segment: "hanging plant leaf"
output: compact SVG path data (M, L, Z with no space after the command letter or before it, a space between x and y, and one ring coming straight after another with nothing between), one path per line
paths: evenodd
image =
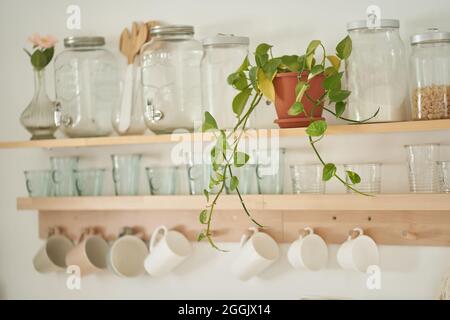
M350 37L348 36L347 36L337 45L336 50L337 56L342 60L343 60L347 59L350 55L352 51L352 42Z
M252 90L251 88L248 88L238 93L233 100L232 105L233 112L235 113L236 117L240 117L247 104L249 98L251 94Z
M304 112L304 107L302 103L298 101L296 101L290 108L288 111L288 114L292 116L296 116Z
M315 137L319 137L323 135L326 131L327 127L327 124L325 120L317 120L313 122L307 127L306 132L309 136Z
M215 119L210 113L206 111L205 113L204 120L202 127L202 131L205 132L211 130L217 130L218 128L217 123Z
M237 189L235 188L237 188L239 184L239 180L238 177L234 176L232 176L230 180L230 190L233 191Z
M332 163L327 163L323 168L323 172L322 177L323 181L329 181L335 174L337 170L335 165Z
M361 179L359 175L355 172L348 170L347 169L346 173L348 177L352 183L353 184L359 184L361 181Z
M258 87L259 89L262 93L269 101L274 102L275 100L275 91L274 86L271 80L266 75L263 70L259 68L258 71L257 75Z

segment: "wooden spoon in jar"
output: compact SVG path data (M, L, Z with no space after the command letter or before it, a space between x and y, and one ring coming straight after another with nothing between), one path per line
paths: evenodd
M128 64L126 71L123 89L119 123L119 132L125 132L129 127L131 120L132 98L133 70L133 66L136 56L139 52L142 46L146 41L148 34L148 28L146 24L139 25L135 22L133 22L131 32L126 28L122 31L119 44L120 50L127 58Z

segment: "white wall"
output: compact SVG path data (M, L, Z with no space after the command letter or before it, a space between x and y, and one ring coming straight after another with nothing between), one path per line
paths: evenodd
M0 150L0 298L199 298L250 298L297 299L304 295L319 295L358 298L432 298L435 294L441 277L450 264L450 248L401 247L387 246L381 248L382 290L368 291L365 285L365 276L339 270L335 260L336 246L331 247L331 260L328 270L318 273L309 273L291 270L285 257L259 278L243 284L230 276L228 267L235 254L219 254L206 245L196 245L195 256L174 274L160 279L145 277L129 280L107 275L96 276L83 280L81 291L68 291L65 286L65 275L39 275L32 269L31 258L43 242L37 238L37 215L32 212L16 212L15 198L26 194L22 170L46 168L49 154L68 153L95 157L95 162L109 166L108 155L118 149L111 148L94 148L87 150L48 151L44 150ZM405 40L413 33L432 26L450 31L450 5L448 0L378 1L296 1L292 0L262 1L255 0L239 1L198 0L189 2L180 0L154 1L147 0L111 1L1 0L0 5L0 38L1 42L0 87L2 114L0 118L0 140L28 139L28 134L19 124L19 116L31 98L33 91L32 71L22 48L27 45L26 37L33 32L52 33L61 39L70 33L65 30L66 8L68 4L80 4L82 12L82 32L105 35L112 48L116 48L120 30L134 20L158 19L170 22L196 25L198 38L220 32L251 36L253 46L262 41L274 44L279 54L303 51L309 40L316 38L324 40L330 48L346 34L345 25L347 21L362 18L368 4L381 5L384 18L397 18L401 20L401 30ZM320 147L326 151L326 158L337 162L374 160L386 163L383 173L383 192L406 192L407 188L402 145L406 143L431 142L449 143L449 131L434 133L328 137ZM296 149L288 154L288 162L308 161L314 157L304 141L285 141L286 146ZM148 161L158 161L169 149L145 146L129 148L146 154ZM333 192L343 192L335 183L328 189ZM52 88L51 71L47 85ZM448 148L442 154L449 160ZM226 247L236 248L232 243Z

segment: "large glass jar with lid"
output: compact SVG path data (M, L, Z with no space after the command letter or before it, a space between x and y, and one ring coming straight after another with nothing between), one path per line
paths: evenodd
M411 81L410 85L411 89L411 98L412 116L414 120L430 120L435 119L450 118L450 32L444 32L437 29L430 29L426 32L414 35L411 37L411 62L410 69Z
M170 133L178 129L192 131L201 125L201 90L200 65L203 53L202 44L194 39L194 27L188 26L171 25L173 26L157 26L150 29L151 41L144 45L141 51L142 85L142 95L144 100L146 124L149 129L156 133Z
M68 37L64 41L65 50L55 58L55 77L57 108L56 120L64 134L69 137L83 137L106 136L110 135L112 131L112 112L120 102L120 93L118 64L113 54L105 48L105 39L101 37Z
M242 63L244 59L248 54L249 38L220 34L216 36L207 38L203 40L203 44L204 54L201 65L202 85L202 102L203 112L208 111L213 115L221 129L232 129L237 123L236 117L232 110L232 102L238 91L227 83L228 76L237 70Z
M368 122L388 122L405 120L408 106L408 91L407 58L404 44L399 33L399 20L381 19L377 23L371 24L366 20L356 21L348 23L347 27L352 43L352 52L346 63L346 77L348 89L352 92L348 100L347 116L352 119L361 121L372 117L379 108L379 114Z

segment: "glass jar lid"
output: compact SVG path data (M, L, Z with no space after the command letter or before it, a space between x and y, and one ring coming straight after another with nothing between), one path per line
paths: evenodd
M353 21L348 23L347 26L347 31L349 31L361 29L369 29L367 20L356 20L358 21ZM381 28L399 28L400 24L399 20L393 19L381 19L378 27L374 29Z
M425 32L413 35L411 38L411 45L421 44L426 43L450 42L450 32L447 32L441 31L437 28L430 28Z
M88 37L90 36L78 37L72 36L64 39L64 44L65 48L70 48L89 47L104 46L105 44L105 38L100 36L96 36Z
M193 26L185 25L168 25L166 26L155 26L150 29L150 35L193 35L194 33L194 28Z
M222 45L244 45L248 46L250 42L250 41L249 37L237 36L236 36L232 34L222 34L220 33L215 36L203 39L203 45L205 46Z

